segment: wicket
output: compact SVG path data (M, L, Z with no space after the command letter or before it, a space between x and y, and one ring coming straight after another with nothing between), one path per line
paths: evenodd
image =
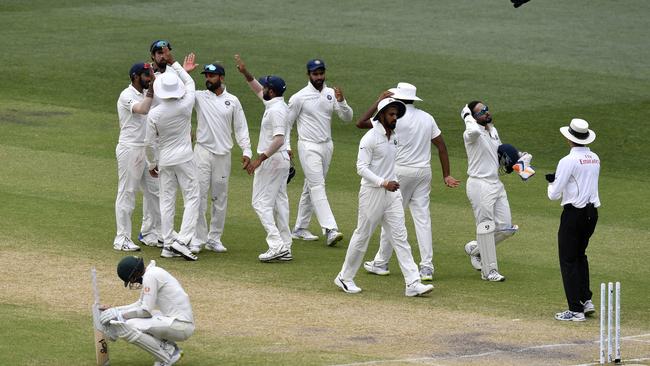
M607 298L605 301L606 291L606 284L601 282L600 311L600 364L612 362L621 363L620 336L620 298L621 286L620 282L616 282L614 287L614 283L610 282L607 285ZM605 335L605 311L607 314L607 335ZM612 310L613 301L615 306L614 311L614 319L612 319ZM607 358L605 354L605 339L607 342ZM612 331L614 332L614 343L612 343ZM614 321L614 331L612 328L612 321ZM607 307L605 302L607 300Z

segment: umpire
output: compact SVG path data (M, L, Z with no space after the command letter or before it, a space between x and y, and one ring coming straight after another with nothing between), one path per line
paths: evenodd
M590 129L587 121L580 119L573 119L569 126L561 127L560 131L567 140L570 147L570 153L559 161L555 174L548 174L546 178L549 182L548 189L548 197L552 200L557 200L561 198L561 204L564 208L561 218L558 233L558 247L561 273L569 310L555 314L555 319L562 321L585 321L585 315L595 312L594 306L591 300L592 296L589 286L589 275L588 260L585 253L589 240L595 229L598 218L597 208L600 204L598 192L598 180L600 169L600 158L586 146L595 140L596 134Z

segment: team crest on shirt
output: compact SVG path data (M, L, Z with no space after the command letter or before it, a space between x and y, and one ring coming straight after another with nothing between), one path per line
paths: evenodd
M398 145L398 142L396 138L394 141L394 145Z
M332 96L331 95L327 95L327 99L331 101L332 100Z
M230 104L230 101L226 101L224 102L226 106L230 106L231 102Z

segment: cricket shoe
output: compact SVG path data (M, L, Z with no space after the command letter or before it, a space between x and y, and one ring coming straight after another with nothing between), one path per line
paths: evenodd
M288 250L287 254L286 254L283 256L277 258L278 261L289 261L293 260L293 258L291 250Z
M141 244L152 247L161 247L163 246L163 242L159 239L157 235L153 233L149 233L145 235L143 235L141 231L138 236L138 239Z
M258 259L262 262L270 262L285 256L290 253L290 250L286 249L283 247L280 248L275 250L270 248L266 252L262 253L258 256Z
M169 366L173 365L181 359L183 355L183 350L178 347L175 343L163 340L161 343L161 347L170 354L170 361L168 362L155 361L154 366Z
M292 238L296 240L313 241L317 240L320 238L319 237L313 234L308 230L303 228L296 228L291 234Z
M583 307L583 311L585 316L587 316L591 315L595 313L595 307L592 301L590 300L586 300L583 304L582 302Z
M505 281L505 277L503 275L499 274L497 270L495 269L491 269L487 276L482 275L481 273L481 279L484 280L491 282L501 282Z
M195 254L191 252L190 248L185 244L178 240L174 240L170 247L171 251L176 252L174 253L179 254L184 258L189 261L196 261L198 258Z
M328 246L335 246L337 242L341 241L343 238L343 234L337 231L339 230L336 229L326 229L326 242Z
M471 254L475 249L477 246L477 242L475 241L470 241L465 245L464 249L466 253L466 254L470 256L470 262L473 268L479 271L481 270L481 261L480 254L474 255Z
M218 253L222 253L227 252L227 248L219 241L214 241L216 240L209 239L205 245L205 249L211 251L217 252Z
M374 261L366 261L363 266L365 270L369 273L376 274L376 275L385 276L390 274L390 272L388 268L388 264L381 265L377 265Z
M565 321L570 321L581 322L586 320L584 313L580 312L575 312L568 310L566 310L566 311L558 313L555 314L555 318L556 320Z
M191 253L195 254L199 254L201 252L202 246L199 244L194 244L190 243L188 247L190 249Z
M433 290L434 286L430 284L425 285L420 282L420 281L416 281L406 286L405 293L406 297L411 297L420 296L429 293Z
M124 237L121 238L116 240L113 245L114 250L130 252L135 251L139 251L142 249L141 248L131 241L131 239Z
M433 279L434 269L435 268L426 266L422 266L419 272L421 281L432 281Z
M345 292L347 293L354 294L359 293L363 290L357 286L352 280L345 280L341 278L339 273L335 279L334 278L334 283Z
M169 246L164 246L161 251L160 257L164 258L168 258L179 257L182 255L175 253L174 250L173 252Z

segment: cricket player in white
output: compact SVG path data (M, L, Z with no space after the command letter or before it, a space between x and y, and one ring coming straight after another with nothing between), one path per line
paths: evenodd
M252 153L246 118L241 104L238 98L227 91L224 84L225 70L220 64L207 64L201 73L205 75L207 90L196 91L195 107L197 115L196 143L194 149L194 158L197 165L199 176L200 197L199 214L195 235L190 248L192 252L198 253L204 244L206 250L218 252L227 252L226 248L221 241L225 223L228 194L228 183L231 170L231 152L233 145L232 135L233 129L238 144L244 154L241 159L244 169L249 164ZM211 217L209 231L205 217L208 199L208 189L211 193Z
M513 235L517 232L518 227L511 224L511 214L505 189L498 176L499 168L498 148L501 143L498 133L492 122L492 117L486 105L479 101L472 101L461 110L461 117L465 123L465 130L463 134L464 143L468 159L467 181L466 192L474 213L477 227L477 240L466 243L465 250L470 257L471 262L475 269L481 269L481 279L493 282L505 281L505 277L498 272L496 249L495 245Z
M191 115L195 98L195 83L190 76L173 57L168 48L164 47L165 60L176 73L166 72L159 76L154 83L154 92L162 101L151 110L148 117L146 138L147 156L150 171L154 174L159 174L160 190L161 223L164 246L161 253L162 257L171 257L179 254L189 261L198 259L190 250L188 245L194 234L198 217L199 199L199 190L196 165L194 161L191 140ZM173 233L177 185L181 187L185 207L180 231L176 238ZM156 139L158 143L158 150L154 149Z
M177 362L182 357L182 351L175 342L187 340L193 333L195 328L192 309L189 297L180 284L170 273L156 265L155 261L151 261L145 270L143 258L128 255L118 263L117 272L124 285L132 289L141 289L140 298L133 304L117 307L101 306L100 322L105 326L105 333L114 342L118 337L148 352L157 360L154 366L169 366Z
M153 89L150 85L153 75L150 65L145 63L135 63L130 70L131 84L122 91L117 102L117 107L120 129L119 141L116 147L116 154L118 165L118 190L115 205L117 232L113 245L115 250L130 251L140 251L139 247L131 241L132 223L131 217L135 206L135 194L140 187L143 191L143 220L141 230L140 239L143 244L157 246L160 236L160 217L158 193L158 180L149 174L146 164L145 148L146 116L150 109L153 98Z
M270 75L256 80L248 70L239 55L234 55L238 70L243 74L253 92L263 101L265 108L261 123L258 146L257 147L258 157L249 163L246 169L249 174L254 174L252 204L267 234L266 238L268 250L257 257L261 262L268 262L276 260L288 261L293 259L291 251L292 240L289 225L289 207L287 191L287 181L290 167L288 150L290 129L287 121L288 107L282 96L287 87L284 80L279 77Z
M405 210L409 207L413 220L421 258L420 267L420 278L424 281L429 281L433 279L434 267L432 260L433 256L431 222L429 207L431 184L431 147L432 143L437 148L445 185L452 188L456 187L461 183L450 175L450 167L446 145L441 132L432 116L426 112L415 107L412 102L421 100L416 94L417 89L413 84L401 82L395 87L382 94L376 104L382 99L389 96L405 103L406 111L395 127L395 133L398 137L397 154L395 161L395 169ZM392 250L387 233L382 229L379 249L373 261L364 262L364 267L368 272L383 275L389 274L388 263L392 255ZM357 122L357 127L368 128L372 126L370 120L370 111Z
M418 274L418 268L413 259L410 246L408 242L401 194L397 191L400 186L395 177L395 158L398 142L394 131L397 119L403 116L406 108L403 102L390 98L380 100L379 106L373 105L370 110L378 110L373 119L373 128L364 135L360 142L357 163L357 173L362 177L359 195L358 223L350 241L341 271L334 280L335 284L347 293L357 293L362 291L354 282L354 278L361 264L371 235L379 223L391 238L390 242L394 248L406 283L405 296L416 296L426 294L433 289L433 285L423 285Z
M312 214L314 212L326 236L326 242L328 246L332 246L342 239L343 235L338 231L338 227L327 198L325 187L325 180L331 162L333 151L333 144L331 130L332 115L334 111L345 122L351 122L353 115L353 110L347 103L341 89L337 87L331 88L325 85L325 63L319 59L312 59L307 64L308 85L289 98L289 116L290 130L295 120L297 122L298 142L298 152L300 161L305 178L303 189L299 203L296 221L292 235L294 239L315 240L319 239L308 230Z

